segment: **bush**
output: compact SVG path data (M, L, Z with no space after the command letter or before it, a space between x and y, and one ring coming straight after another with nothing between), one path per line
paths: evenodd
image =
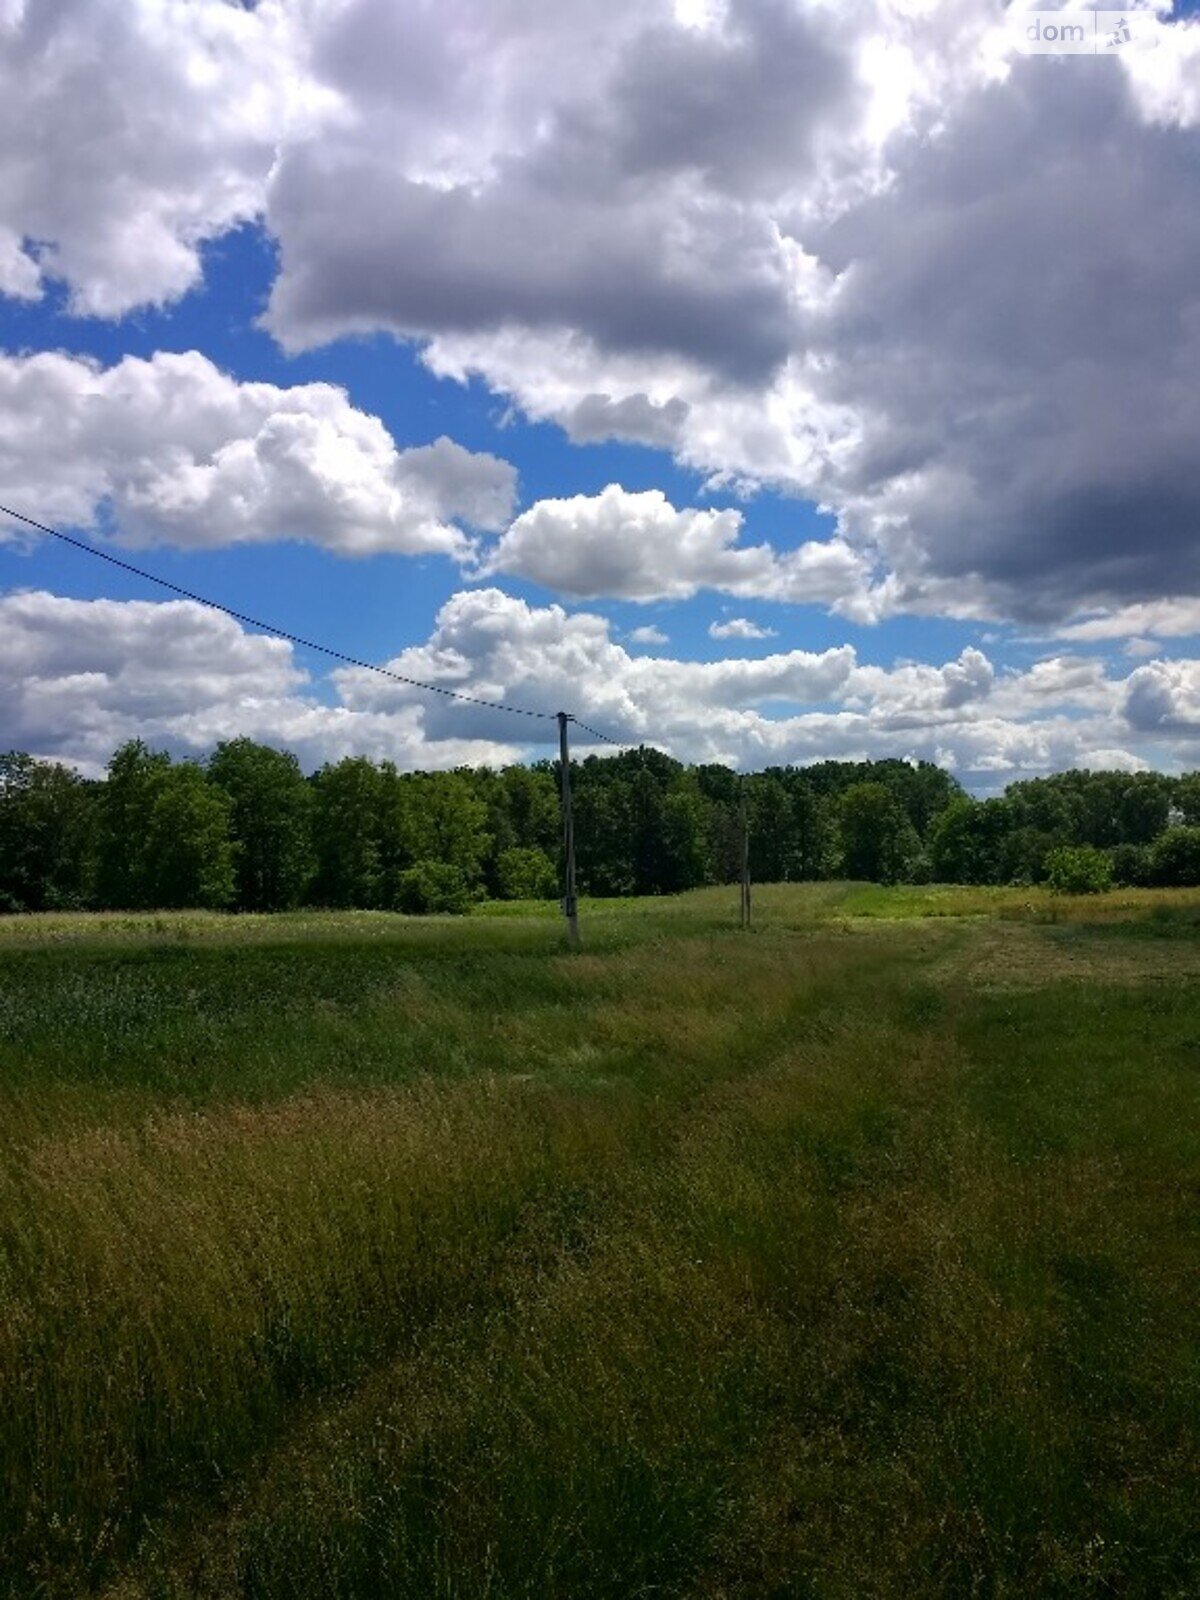
M465 914L469 909L473 898L465 876L459 867L425 859L400 873L397 883L397 909L410 914L450 913Z
M542 849L514 847L501 852L496 861L496 876L499 898L506 900L553 899L558 895L557 873L554 864Z
M1109 851L1113 881L1123 887L1142 887L1152 883L1150 853L1146 846L1130 843L1123 843L1112 847Z
M1154 843L1150 850L1150 881L1156 885L1168 887L1189 887L1200 885L1200 826L1178 826L1167 829Z
M1066 894L1089 894L1102 892L1112 886L1113 877L1111 860L1104 851L1090 846L1063 846L1050 851L1045 860L1046 881L1052 892Z

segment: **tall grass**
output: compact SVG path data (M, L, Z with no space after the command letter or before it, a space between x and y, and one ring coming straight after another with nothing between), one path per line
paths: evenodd
M443 1329L359 1394L322 1410L277 1450L214 1542L145 1576L141 1594L275 1597L727 1595L1191 1595L1198 1576L1190 1462L1197 1422L1192 1340L1197 1252L1177 1185L1197 1154L1193 1145L1153 1172L1121 1170L1089 1129L1121 1109L1119 1085L1104 1069L1091 1105L1073 1110L1069 1084L1047 1096L1069 1134L1043 1159L1012 1147L1011 1105L991 1101L991 1090L931 1007L885 985L870 1021L826 1018L774 1063L710 1086L676 1117L673 1138L635 1167L624 1168L578 1240L480 1327ZM1196 1109L1161 1073L1154 1122Z
M170 1492L211 1489L275 1426L289 1401L385 1359L429 1319L483 1304L496 1254L535 1230L540 1209L553 1207L603 1163L623 1122L611 1096L597 1109L575 1097L567 1116L560 1097L482 1078L470 1086L353 1096L316 1092L270 1108L230 1108L195 1116L166 1115L131 1131L102 1129L39 1145L3 1192L9 1313L2 1357L7 1402L6 1503L25 1513L4 1531L7 1550L24 1553L27 1573L92 1572Z
M1094 934L1064 982L1027 953L1063 930L961 919L883 922L868 937L845 919L858 891L763 893L761 927L748 938L721 928L715 895L614 914L581 957L562 955L537 917L431 926L264 926L140 927L18 939L0 962L5 1117L0 1125L0 1370L7 1593L168 1600L696 1596L1189 1596L1200 1591L1189 1466L1197 1447L1200 1246L1191 1209L1200 1162L1200 998L1145 939L1128 941L1118 984ZM995 989L974 953L1019 935L1023 965Z

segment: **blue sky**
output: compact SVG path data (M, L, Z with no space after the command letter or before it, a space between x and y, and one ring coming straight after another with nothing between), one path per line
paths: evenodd
M445 433L468 448L501 454L517 468L521 508L543 498L595 494L612 482L634 491L661 489L675 504L744 508L749 538L785 551L803 539L830 537L834 520L805 499L763 488L750 497L705 488L705 474L681 468L665 450L612 441L573 446L555 424L529 424L477 380L465 385L429 374L413 347L386 336L343 339L316 351L287 356L259 325L276 269L275 251L263 228L249 224L205 249L203 282L176 303L160 310L142 310L114 322L69 315L62 286L31 306L0 300L0 339L8 351L61 349L111 365L125 356L199 349L237 379L288 386L321 381L344 387L356 406L379 417L400 445L421 445ZM374 556L350 561L299 544L182 552L167 547L143 554L139 563L175 582L349 653L383 661L400 648L425 641L432 613L462 582L456 564L439 557ZM824 649L852 638L863 659L882 663L935 651L955 655L987 630L980 625L902 616L864 627L831 616L825 607L743 600L733 604L716 592L687 601L650 603L591 602L623 632L651 623L664 629L678 651L704 661L728 652L706 632L710 624L743 614L777 635L754 646L759 655L780 648ZM4 582L43 586L73 598L158 598L155 589L65 547L46 542L0 548ZM505 588L537 605L557 597L542 585L508 578Z
M296 6L277 0L237 13L221 0L84 0L57 13L35 3L0 17L0 86L13 121L0 158L0 500L106 544L175 582L357 656L473 693L568 707L618 738L745 765L889 754L939 760L981 791L1068 764L1188 767L1200 719L1197 421L1200 29L1181 6L1149 54L1119 62L1011 57L996 6L866 6L850 28L813 0L561 7L551 22L528 1ZM137 734L192 755L240 731L297 747L308 765L355 751L418 765L521 758L527 727L451 712L175 605L132 576L16 531L0 535L0 739L97 770L115 741ZM83 143L55 131L74 115Z

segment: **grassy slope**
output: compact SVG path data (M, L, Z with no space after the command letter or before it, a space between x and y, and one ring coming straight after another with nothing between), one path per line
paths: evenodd
M563 955L555 922L540 914L420 923L384 917L34 919L0 924L0 1470L4 1493L0 1593L370 1600L375 1596L740 1596L1195 1595L1200 1581L1188 1463L1197 1449L1200 965L1195 896L1114 898L1079 906L1016 893L823 887L759 890L755 933L731 931L729 893L591 909L584 955Z

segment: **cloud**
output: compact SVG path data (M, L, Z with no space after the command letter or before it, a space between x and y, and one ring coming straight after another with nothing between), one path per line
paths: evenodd
M888 667L860 662L850 646L706 662L633 654L614 638L605 618L556 606L533 606L493 588L456 593L442 608L427 642L401 651L387 663L392 670L461 692L546 713L541 717L516 716L428 694L361 668L340 667L323 680L310 680L288 643L248 632L231 618L189 602L75 601L36 591L0 596L0 700L10 743L99 773L115 745L136 736L180 754L202 755L221 739L243 734L296 750L307 768L353 753L427 769L502 762L553 751L559 708L620 741L651 743L684 760L718 760L747 767L835 758L901 757L931 759L990 789L1015 778L1080 765L1175 765L1200 734L1200 661L1147 663L1116 679L1092 658L1054 657L1026 671L997 674L983 653L969 649L944 664L909 662Z
M1136 769L1148 759L1140 749L1125 747L1133 731L1121 710L1124 685L1107 679L1102 662L1064 657L1000 677L983 653L970 648L943 666L908 662L891 668L859 663L852 647L705 662L633 656L613 639L608 622L595 614L527 604L494 588L456 594L442 608L428 643L402 652L389 663L394 670L456 689L545 711L564 708L617 740L654 744L685 760L724 761L748 767L831 758L916 757L934 760L992 787L1011 778L1101 761ZM374 713L414 705L418 692L349 667L334 673L344 704ZM487 734L493 713L449 702L428 707L424 723L429 736ZM534 749L553 741L554 724L532 723L526 732ZM1176 753L1169 745L1151 752L1170 763Z
M772 482L836 511L843 540L872 566L890 571L892 609L1051 623L1092 605L1111 609L1200 593L1200 459L1195 451L1200 405L1191 375L1200 359L1200 285L1192 268L1200 248L1200 22L1166 27L1159 50L1120 62L1003 58L996 45L997 9L981 0L956 6L858 7L840 17L839 34L871 92L865 122L854 120L855 93L818 114L823 136L806 140L787 169L788 134L742 192L745 214L770 217L790 288L784 344L768 372L730 372L697 340L675 339L659 351L612 339L582 318L526 328L516 313L434 333L425 358L437 373L481 376L528 412L586 438L594 410L628 435L645 416L647 444L669 440L679 459L727 484ZM732 3L705 47L737 59L747 36L767 26L764 7ZM717 216L736 238L715 170L701 174ZM754 276L734 249L723 269L748 285Z
M220 707L245 712L290 698L305 681L286 642L247 634L234 620L188 602L75 601L40 592L11 594L0 599L0 688L5 714L5 738L11 745L71 759L94 769L121 739L143 732L149 735Z
M401 451L378 419L352 407L344 391L326 383L283 388L264 383L238 383L195 351L125 359L109 368L57 353L0 358L0 489L6 502L43 520L93 528L109 519L122 543L137 546L165 543L192 548L296 538L350 556L392 552L466 554L470 546L457 521L494 530L508 519L515 494L515 471L489 454L473 454L448 439Z
M1145 121L1124 71L1097 71L1095 62L1037 59L1016 62L1006 79L965 95L949 109L944 132L896 152L894 182L806 237L838 284L811 329L829 364L814 380L814 392L853 409L857 431L825 472L825 492L841 509L843 530L875 542L913 590L926 575L979 586L987 609L1007 615L1054 618L1086 604L1127 603L1200 589L1200 466L1194 446L1200 406L1190 375L1200 357L1200 287L1191 266L1200 247L1199 128Z
M41 293L40 271L37 262L23 250L21 238L9 229L0 226L0 294L19 300L37 300Z
M532 418L558 421L574 439L642 439L732 489L768 483L813 500L839 518L837 538L800 548L792 574L708 527L715 544L690 572L628 556L610 578L593 550L548 552L526 523L493 570L562 572L563 594L694 592L717 556L758 582L844 608L1014 618L1039 627L1200 595L1200 390L1200 21L1165 26L1159 49L1110 61L1006 57L996 0L740 0L682 8L667 0L472 1L334 0L237 6L218 0L70 0L53 7L10 0L0 10L0 293L29 299L50 277L66 284L75 311L109 316L176 297L197 281L203 242L258 218L280 249L265 323L289 350L379 329L416 342L433 372L480 376ZM257 527L291 526L332 471L335 509L318 538L361 548L455 548L454 515L440 508L380 517L376 448L358 439L348 466L319 415L285 416L235 433L218 465L183 441L183 483L151 471L145 519L175 516L188 537L250 495ZM120 482L125 514L136 522L143 485Z
M939 666L908 661L889 667L865 664L856 668L847 681L844 702L855 709L867 710L887 718L892 726L935 726L956 723L976 714L980 703L991 698L996 676L991 662L980 651L968 646L956 660ZM1011 683L1004 712L1017 718L1029 710L1030 676L1022 675ZM1064 685L1066 701L1071 699L1070 685ZM1017 682L1022 687L1019 696L1011 692ZM989 709L1000 711L998 704Z
M260 215L281 142L302 137L335 108L304 64L307 46L297 9L276 0L249 7L209 0L68 0L56 5L10 0L0 7L0 291L32 299L50 278L67 284L73 311L114 317L138 306L175 300L200 280L202 243Z
M706 588L742 597L824 604L860 620L872 620L886 602L886 591L873 587L868 565L841 540L807 541L782 553L765 544L740 544L744 518L739 510L676 509L659 490L630 492L612 483L598 495L540 500L516 518L484 561L484 574L508 573L531 579L561 594L582 598L611 597L644 602L687 599Z
M1124 714L1131 728L1140 733L1164 735L1192 740L1200 737L1200 662L1190 661L1155 661L1133 670L1125 686Z
M824 702L837 694L854 665L854 652L848 645L818 653L796 651L755 660L731 658L712 663L633 656L612 637L609 622L590 612L569 613L559 605L535 607L492 588L454 594L442 607L429 643L406 650L387 664L397 672L489 699L500 699L547 714L567 708L614 738L663 742L679 738L690 745L705 718L715 712L743 715L741 708L775 703ZM345 703L357 709L377 710L414 703L420 692L352 667L333 674ZM425 722L435 737L467 725L473 732L491 725L492 713L450 702L428 706ZM552 720L528 729L529 739L551 741L556 735Z
M666 645L669 641L667 634L657 627L652 625L636 627L630 631L629 638L632 643L650 646Z
M309 768L350 753L393 759L402 765L447 768L464 763L495 763L514 758L518 747L503 740L513 729L492 727L493 737L481 740L449 736L435 743L427 739L418 705L379 715L321 702L288 642L250 633L230 617L190 602L76 601L38 590L0 596L0 697L8 745L74 764L93 776L100 773L116 745L134 736L182 755L203 755L222 739L243 735L295 750Z
M749 619L738 617L723 623L719 622L711 623L708 630L709 636L718 640L734 639L749 640L760 640L776 636L775 630L758 626Z
M945 684L944 702L947 707L955 708L986 697L991 693L995 675L991 662L979 650L967 647L957 661L942 668Z
M813 167L827 124L851 113L857 96L851 54L822 10L766 0L735 0L721 29L681 28L667 0L581 0L553 9L515 0L482 9L471 0L445 0L432 10L380 0L352 0L325 11L312 39L311 71L352 105L356 114L313 139L287 145L271 180L267 214L281 245L282 269L271 298L267 324L291 349L366 329L388 329L405 336L483 332L503 326L578 329L605 349L661 354L680 351L736 381L761 381L788 353L791 292L787 256L765 198L792 190Z
M1178 637L1200 634L1200 598L1165 598L1164 599L1131 605L1066 624L1057 630L1058 637L1079 642L1096 642L1133 636Z
M680 448L689 406L676 396L657 404L645 394L628 394L617 400L606 394L592 393L575 402L561 420L572 442L582 444L618 440L627 440L671 450Z

